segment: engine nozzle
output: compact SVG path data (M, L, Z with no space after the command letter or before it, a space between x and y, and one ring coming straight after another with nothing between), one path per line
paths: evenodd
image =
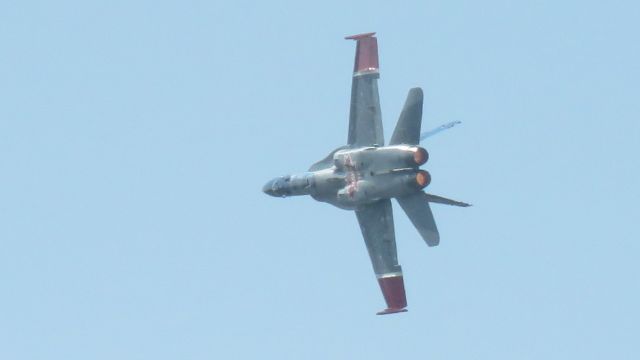
M428 160L429 159L429 155L426 149L423 148L419 146L415 148L413 155L413 159L418 166L425 164Z
M417 186L421 189L422 189L429 185L431 181L431 177L430 173L424 170L419 170L416 174L415 178L415 182Z

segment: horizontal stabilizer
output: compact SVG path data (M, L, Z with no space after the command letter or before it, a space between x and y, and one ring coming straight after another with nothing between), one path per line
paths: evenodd
M427 201L434 203L444 204L447 205L463 207L468 207L472 205L467 203L466 203L434 195L425 193L425 197Z
M423 192L419 192L408 196L396 198L402 208L429 247L430 246L437 246L439 243L439 234L426 194Z

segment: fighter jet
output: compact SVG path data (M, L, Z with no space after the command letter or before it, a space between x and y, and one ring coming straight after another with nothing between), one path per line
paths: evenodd
M356 42L356 50L352 84L348 135L347 144L332 151L328 156L312 165L307 172L278 177L264 184L263 192L274 197L309 195L316 200L328 203L342 209L354 210L380 287L387 305L378 315L406 312L407 303L401 267L398 263L391 198L395 198L429 247L439 245L439 234L429 203L437 203L465 207L470 205L427 193L422 190L430 184L431 174L419 168L429 160L428 152L420 146L423 99L423 92L419 87L410 90L389 144L384 146L383 131L377 81L379 77L378 45L374 32L345 37ZM459 122L454 122L422 134L423 138L452 126Z

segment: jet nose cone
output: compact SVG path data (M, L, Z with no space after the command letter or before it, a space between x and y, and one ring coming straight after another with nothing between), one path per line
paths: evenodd
M289 177L287 176L278 177L271 180L264 185L262 190L266 194L275 197L285 197L290 195L290 190L288 181Z
M266 194L272 196L277 196L275 193L274 185L277 179L273 179L269 181L263 186L262 191Z

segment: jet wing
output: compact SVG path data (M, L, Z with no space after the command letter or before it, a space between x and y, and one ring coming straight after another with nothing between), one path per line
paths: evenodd
M377 202L359 207L356 211L357 217L375 273L388 308L382 311L377 315L406 311L407 304L401 267L398 263L394 229L392 206L389 198Z
M374 32L346 37L348 39L357 41L352 85L349 124L348 145L355 147L377 145L384 146L384 141L379 98L377 80L379 76L378 53L377 38L373 37Z

